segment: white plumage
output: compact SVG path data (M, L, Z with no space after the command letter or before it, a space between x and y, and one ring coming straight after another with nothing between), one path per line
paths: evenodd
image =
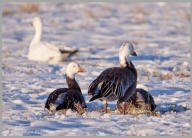
M42 23L40 18L39 17L35 17L32 22L32 24L35 29L35 33L34 37L31 42L29 47L28 58L30 60L40 61L50 63L58 63L58 62L66 60L67 58L68 57L78 51L69 47L64 46L62 47L64 48L60 49L56 46L50 43L45 42L41 42L42 30Z

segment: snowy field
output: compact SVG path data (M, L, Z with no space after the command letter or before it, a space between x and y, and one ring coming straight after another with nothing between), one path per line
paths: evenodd
M23 3L8 3L3 5L3 10L2 33L3 38L2 57L2 74L3 78L2 82L3 94L3 130L2 135L7 136L23 135L30 136L76 136L85 135L94 136L119 135L117 136L131 135L144 136L161 135L186 136L190 135L190 121L191 113L189 109L190 97L190 68L189 64L190 58L190 3L85 3L41 3L34 5L31 9L29 4ZM118 51L123 40L134 40L136 44L137 57L130 57L137 70L138 74L138 87L144 88L150 92L154 98L157 108L158 116L150 116L142 114L137 116L133 115L122 115L117 112L103 114L105 113L94 111L104 107L102 102L98 100L88 103L90 98L87 93L87 89L90 83L105 69L109 67L119 66L118 55ZM51 42L60 46L65 45L80 49L80 52L69 60L79 63L88 72L77 75L76 78L82 90L83 94L88 106L89 111L80 116L70 110L67 111L66 115L59 113L49 116L44 107L45 102L49 94L55 89L67 86L64 75L66 67L69 62L64 62L54 65L39 62L29 61L27 58L28 48L34 34L34 30L30 24L30 20L36 16L42 17L43 23L43 41ZM116 101L109 104L111 109L116 108Z

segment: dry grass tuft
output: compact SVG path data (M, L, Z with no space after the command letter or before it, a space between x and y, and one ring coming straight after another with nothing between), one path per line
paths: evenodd
M136 14L149 15L151 13L145 9L139 4L132 10L132 13Z
M158 70L155 70L152 72L154 76L158 76L158 78L161 74L162 73Z
M89 18L96 18L97 17L94 13L94 12L90 10L89 9L86 13Z
M168 73L164 75L160 75L160 79L163 80L168 79L172 79L173 77L174 76L170 73Z
M82 107L82 105L78 103L75 103L74 106L76 107L77 111L77 113L81 115L86 112L86 109Z
M130 103L127 104L125 114L137 115L142 113L143 111L140 109L135 107L135 105L130 102ZM123 108L121 106L117 106L119 107L117 108L120 114L123 114Z
M111 11L111 9L106 3L104 6L103 4L103 9L106 11Z
M96 67L100 66L100 62L95 61L97 62L93 63L93 66Z
M26 70L26 73L30 75L34 73L31 67L30 69Z
M159 70L154 70L150 73L157 77L160 77L161 80L172 79L173 79L174 76L178 76L182 78L185 77L190 77L190 74L186 71L182 71L184 70L179 71L175 72L177 71L173 72L167 71L168 72L163 72Z
M41 84L42 87L46 87L50 84L47 84L47 82L42 82L42 86Z
M184 16L184 18L188 21L192 20L191 19L190 13L186 12Z
M152 74L157 77L160 77L161 80L170 79L174 78L173 77L173 73L172 72L168 72L164 73L159 70L153 70Z
M85 12L88 18L99 18L99 15L97 14L93 11L89 9L88 8Z
M183 71L178 71L180 72L174 72L175 75L181 77L190 77L190 74L187 73Z
M126 108L125 114L136 115L136 116L140 114L144 114L150 116L150 115L155 116L160 116L160 114L158 112L154 111L152 113L150 104L144 106L140 106L138 107L131 102L128 102ZM121 115L122 113L123 115L123 109L120 103L118 106L117 104L117 109Z
M190 132L186 132L186 131L183 127L181 131L183 137L184 136L190 136L192 134Z
M39 6L39 4L35 3L24 3L21 7L21 12L25 12L30 13L38 12Z
M5 16L11 15L15 12L13 10L6 8L4 8L3 10L3 14L2 12L3 16Z

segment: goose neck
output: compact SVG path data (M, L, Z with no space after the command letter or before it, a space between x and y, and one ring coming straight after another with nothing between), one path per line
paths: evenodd
M36 43L40 42L42 34L42 25L38 25L40 26L35 26L35 34L31 42L31 46L32 45Z
M80 92L81 90L78 84L75 79L76 78L70 78L67 74L66 76L66 80L68 87L69 88L78 89Z
M137 78L137 72L135 67L131 61L129 61L128 60L127 65L126 67L130 69L135 75Z
M123 67L127 67L128 63L129 65L131 61L130 61L128 57L120 57L119 62L120 62L120 66Z

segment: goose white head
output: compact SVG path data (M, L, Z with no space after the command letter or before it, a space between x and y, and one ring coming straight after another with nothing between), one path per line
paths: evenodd
M42 27L42 23L40 18L38 17L34 17L32 21L32 25L34 28L38 28Z
M76 74L80 72L87 72L81 67L79 66L81 65L76 64L78 63L72 62L67 65L66 74L69 78L74 79L75 75Z
M132 42L123 42L123 43L120 48L119 51L119 57L120 65L124 67L125 65L126 67L127 59L129 62L129 55L136 56L137 56L136 52L134 51L134 47Z

